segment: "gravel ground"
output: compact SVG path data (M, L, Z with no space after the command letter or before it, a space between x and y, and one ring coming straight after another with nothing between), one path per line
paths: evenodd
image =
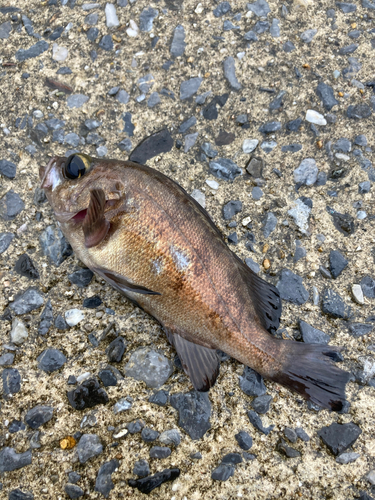
M365 0L348 3L328 1L291 1L222 2L171 0L84 4L80 0L8 1L0 7L0 165L1 363L2 375L0 475L0 498L20 499L101 498L144 498L132 480L166 470L165 478L173 480L153 490L150 497L193 500L204 496L221 499L326 498L346 499L375 497L374 379L375 271L374 207L375 87L375 3ZM279 337L345 346L343 366L353 374L346 390L350 404L341 414L319 411L282 387L266 381L265 385L242 365L223 356L220 376L208 399L194 393L158 323L83 268L56 227L53 214L38 186L38 167L54 154L65 155L78 150L97 157L138 159L172 177L205 206L235 252L262 277L278 286L284 301Z

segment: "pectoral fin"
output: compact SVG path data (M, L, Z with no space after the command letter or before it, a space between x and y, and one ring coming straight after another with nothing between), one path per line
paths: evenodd
M104 279L111 285L115 288L122 293L126 295L130 292L142 294L153 295L162 295L159 293L151 290L141 285L136 284L132 282L124 276L112 271L107 270L103 268L92 268L92 270Z
M105 218L104 213L106 203L105 192L101 189L93 189L90 193L90 200L86 215L82 225L85 239L85 248L91 248L99 244L106 236L110 227L110 222Z
M180 359L185 372L189 377L196 391L206 392L215 384L220 368L220 363L215 349L212 349L196 344L185 339L181 336L166 330L168 338L175 348Z

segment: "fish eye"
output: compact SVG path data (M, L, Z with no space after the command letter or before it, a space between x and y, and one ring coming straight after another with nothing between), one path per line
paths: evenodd
M73 154L75 155L70 156L66 162L64 168L64 173L68 179L76 179L82 177L90 166L91 160L87 155Z

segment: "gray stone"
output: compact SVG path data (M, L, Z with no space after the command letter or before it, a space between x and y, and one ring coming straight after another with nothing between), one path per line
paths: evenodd
M350 323L348 327L350 334L356 337L360 337L364 335L368 335L374 328L374 325L367 323Z
M327 84L323 82L320 82L317 87L316 89L316 93L321 100L323 101L323 105L325 109L329 111L335 106L339 104L339 102L335 99L334 94L333 88Z
M148 7L143 9L140 15L139 22L139 29L143 32L148 32L152 31L153 27L153 22L155 18L157 18L158 14L159 14L158 10L151 7Z
M15 236L13 233L7 232L3 232L5 233L0 233L0 254L4 253L9 247L11 243Z
M183 55L186 47L185 36L185 31L183 26L178 24L174 31L173 36L173 37L170 49L170 53L173 58L179 57Z
M226 59L225 60L223 64L224 74L225 77L233 90L240 90L242 87L237 78L235 72L235 62L234 58L231 56Z
M48 348L39 355L37 359L39 368L47 373L51 373L58 370L65 364L67 360L63 353L60 350L52 348Z
M211 427L210 420L211 408L211 404L207 393L195 391L192 391L188 393L177 393L170 396L170 403L179 413L179 417L178 424L184 431L188 433L191 439L196 440L201 439L204 435Z
M86 33L86 35L89 41L94 42L95 42L97 38L99 35L99 29L97 28L91 27L91 29L90 27Z
M273 231L274 231L276 227L278 222L276 217L272 212L268 212L263 221L262 226L263 224L263 229L262 229L264 237L268 238Z
M280 28L279 23L280 25L280 20L276 18L274 18L270 27L270 33L272 37L277 38L275 37L280 37Z
M251 4L247 4L247 9L253 12L256 16L261 17L266 17L271 10L266 0L257 0L257 1Z
M103 451L103 447L98 436L95 434L83 434L76 448L80 464L84 464L90 459L102 453Z
M20 294L16 296L15 300L8 306L13 310L16 315L20 315L28 313L42 306L44 302L43 296L39 292L33 288L28 288L25 292Z
M139 477L145 477L149 475L150 474L150 470L148 462L146 460L142 459L143 460L136 461L134 465L133 472L133 474L138 476Z
M32 456L31 451L27 451L23 453L18 454L13 448L8 447L4 447L0 452L0 471L1 473L15 470L20 469L32 463Z
M221 2L213 11L214 16L218 18L221 17L231 11L231 7L229 3L230 2L225 1L223 2Z
M13 364L15 355L12 353L6 352L0 356L0 366L9 366Z
M324 332L313 327L301 319L299 325L303 340L305 343L326 344L330 341L330 336L324 333Z
M262 376L254 370L249 367L245 366L242 376L239 377L239 384L241 389L246 395L251 396L263 396L266 392L266 388L264 384Z
M232 476L234 475L235 469L234 465L232 464L221 464L213 470L211 474L211 477L213 480L225 482L226 481Z
M242 210L242 203L239 199L234 201L232 200L225 205L224 204L223 211L223 217L225 220L229 220Z
M198 90L202 82L202 78L198 77L196 77L185 81L181 83L180 88L180 100L188 99L192 97Z
M247 414L251 424L258 430L264 434L267 435L272 431L275 426L274 425L270 425L270 426L265 428L263 425L261 418L259 417L255 411L251 410L247 412Z
M239 433L235 435L235 438L240 448L246 451L250 449L252 447L253 441L251 436L245 431L240 431Z
M40 322L38 328L38 334L43 336L47 334L53 322L53 314L52 305L50 300L48 300L44 309L40 317Z
M303 279L299 276L291 271L287 269L283 269L281 273L279 282L276 285L280 293L280 296L282 299L297 305L302 305L307 301L309 297L309 293L306 289L303 284Z
M286 91L280 91L275 99L270 103L269 108L272 111L281 109L283 105L283 101L285 94L286 96Z
M100 492L103 496L107 498L110 492L114 488L114 484L111 477L112 473L119 468L119 462L117 459L113 459L101 465L99 469L95 485L95 491Z
M287 457L289 458L293 458L300 457L301 453L288 445L281 437L276 447L276 449Z
M357 6L356 5L352 3L342 2L336 2L336 6L344 13L346 14L354 12L357 10Z
M34 495L30 492L24 492L21 490L17 488L9 492L9 495L8 500L34 500Z
M308 230L309 228L309 218L311 211L311 207L305 203L300 199L298 199L293 202L292 207L287 213L293 218L295 223L299 229L303 234L309 234Z
M5 221L9 221L14 219L17 215L21 213L25 207L25 205L20 196L11 189L0 199L0 215Z
M109 361L110 362L120 362L122 359L127 344L124 340L122 336L118 337L110 343L106 350L107 357Z
M305 442L307 442L311 439L310 438L306 432L303 428L296 428L295 430L298 437L300 439Z
M344 153L348 153L350 152L352 147L351 143L348 139L344 138L340 138L334 143L333 148L336 151L340 151Z
M209 162L209 168L212 174L217 178L229 181L233 181L237 176L242 175L242 170L238 166L238 165L231 160L226 158L218 158Z
M159 406L165 406L167 403L169 398L169 394L167 391L161 390L159 391L158 391L149 398L149 402L152 403L153 403Z
M17 168L16 164L10 161L3 159L1 160L0 161L0 174L10 179L11 179L15 178L16 174L16 170Z
M309 29L305 31L300 35L301 40L305 43L311 43L317 32L317 29Z
M150 73L143 77L139 78L137 83L140 90L143 94L147 94L149 90L154 86L155 80L154 76Z
M285 427L284 431L284 435L291 443L295 443L297 440L297 435L296 431L291 428L287 427Z
M107 35L103 36L99 43L98 47L104 50L109 51L113 50L113 43L112 36L110 35Z
M348 265L348 261L340 252L336 250L332 250L329 255L330 269L333 278L336 279Z
M79 485L67 483L64 488L65 492L71 499L75 499L79 498L84 495L84 490L78 486Z
M250 161L246 168L246 170L253 178L258 179L262 178L263 172L263 161L261 158L257 158L253 157Z
M245 261L246 265L256 274L257 274L260 272L260 268L259 264L257 264L254 260L250 258L246 258Z
M99 16L98 13L91 13L86 16L84 20L85 24L87 24L93 26L97 24Z
M361 69L362 65L357 58L351 57L348 58L349 65L348 67L344 69L342 73L344 78L348 79L352 79Z
M21 378L20 374L18 370L14 368L5 368L2 373L2 379L3 391L4 395L17 394L21 389Z
M44 52L48 50L49 46L49 45L46 41L42 40L40 41L39 41L28 49L20 49L16 52L15 56L17 60L21 62L31 58L37 57L43 53Z
M375 298L375 279L374 279L367 275L361 280L360 284L364 295L369 298Z
M114 413L117 414L124 411L128 410L132 407L132 403L130 402L125 398L122 398L114 405L113 410Z
M262 142L261 146L260 146L263 151L267 154L273 151L277 146L277 142L273 141L266 141Z
M371 116L372 112L371 108L368 104L364 103L365 104L350 105L347 110L347 116L352 119L358 119L358 120L367 118Z
M52 225L46 228L42 233L40 237L40 242L44 255L48 257L57 267L68 257L72 255L73 251L70 245L65 238L60 228Z
M42 405L38 405L28 411L25 417L25 421L31 429L36 429L43 425L52 419L53 415L53 408L50 406Z
M367 146L368 142L366 136L362 134L355 137L354 144L361 146Z
M302 149L302 145L301 144L293 143L294 144L287 145L282 147L281 150L283 152L289 152L294 153L299 151Z
M147 104L149 108L152 108L161 103L161 100L159 95L158 92L152 92L148 100Z
M359 45L357 44L350 44L350 45L343 47L339 50L339 55L347 55L352 53L356 51Z
M342 298L337 293L330 289L325 289L322 295L322 302L321 306L323 313L324 313L334 318L349 319L352 314L351 308L345 304Z
M163 447L155 446L151 448L149 454L151 458L164 459L171 455L171 449L168 447Z
M342 464L346 464L354 462L360 457L360 454L355 452L346 452L348 453L343 453L336 458L336 462Z
M75 148L80 144L80 137L75 133L68 133L64 138L64 144L67 144L72 147Z
M253 28L254 32L258 33L256 34L261 34L269 30L270 26L269 22L265 21L257 21L257 22Z
M270 407L270 404L273 398L269 395L263 395L256 398L252 401L251 405L258 414L264 414L268 412Z
M173 445L176 447L180 444L181 440L180 432L176 429L170 429L172 430L167 430L160 434L159 439L159 441L166 445Z
M223 24L223 31L239 30L240 28L240 26L238 26L234 25L231 21L227 20L225 20Z
M258 130L262 133L266 134L270 134L275 132L281 130L282 127L281 122L277 121L271 121L273 122L268 122L262 125Z
M165 383L173 372L173 365L171 361L162 354L155 351L148 347L144 347L133 352L124 370L125 375L145 382L148 387L154 388L158 388Z
M244 36L244 39L247 41L251 42L252 41L258 41L258 38L256 34L253 30L249 30Z
M119 144L118 142L118 147L121 151L130 153L129 152L132 150L132 143L130 139L128 138L124 138Z
M355 424L351 422L344 424L333 423L329 426L323 428L317 431L318 435L334 455L338 455L346 451L349 447L353 445L363 431Z
M188 134L185 137L184 152L187 153L195 144L197 140L199 134L197 131L196 133Z
M12 26L10 21L8 21L6 22L1 24L0 27L0 39L8 39L11 31L12 31Z
M252 190L252 198L257 201L260 200L264 193L263 193L262 189L258 187L254 187Z
M73 94L67 97L67 106L70 108L79 108L83 106L89 99L89 97L82 94Z
M218 152L210 143L206 142L201 145L201 148L207 156L208 158L212 159L216 157L218 153Z
M318 174L318 169L315 160L311 158L307 158L300 163L299 167L295 169L293 173L294 175L294 179L295 183L303 185L310 186L316 182Z
M117 93L116 98L119 102L123 104L127 104L129 101L130 96L129 95L125 90L122 89Z
M81 475L78 473L74 471L68 473L68 478L70 482L70 483L75 484L81 479Z
M141 436L144 442L152 442L156 440L159 436L159 432L150 428L146 427L144 427L141 432Z
M295 50L295 46L292 41L288 41L284 43L283 48L284 52L289 53Z
M196 124L197 121L194 115L181 124L178 130L179 133L184 133Z
M94 273L88 268L81 268L68 275L68 278L71 283L81 288L87 287L90 283L93 277Z

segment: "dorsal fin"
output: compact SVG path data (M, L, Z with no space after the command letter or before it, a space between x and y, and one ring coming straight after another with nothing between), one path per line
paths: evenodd
M242 275L246 284L247 284L250 296L256 312L263 327L272 334L277 330L279 326L282 308L282 305L278 289L273 285L265 281L256 274L245 264L239 259L237 261Z

